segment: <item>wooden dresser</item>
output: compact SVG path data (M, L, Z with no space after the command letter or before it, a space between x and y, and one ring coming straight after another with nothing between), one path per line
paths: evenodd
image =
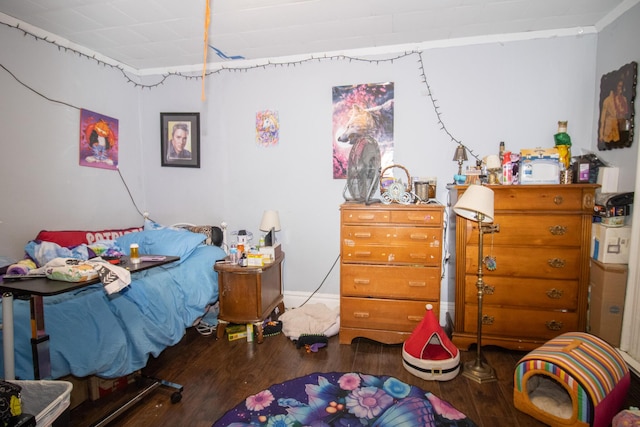
M562 333L570 331L585 331L587 317L592 215L596 184L572 184L568 185L538 185L490 186L494 191L494 224L499 224L499 232L484 234L483 256L495 257L497 268L492 272L483 265L484 283L482 345L498 345L506 348L529 351ZM465 349L477 341L477 304L478 232L477 223L455 216L456 261L456 284L455 319L453 341L458 348ZM458 185L452 189L451 200L452 207L467 187Z
M441 204L397 205L374 204L370 205L346 203L341 206L341 289L340 308L341 322L339 340L341 344L349 344L355 337L363 337L389 344L404 342L424 316L426 304L431 303L437 318L439 312L440 290L442 271L443 229L444 208Z

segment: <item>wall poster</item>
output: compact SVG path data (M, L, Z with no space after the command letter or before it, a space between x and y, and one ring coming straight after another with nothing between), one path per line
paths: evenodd
M80 109L79 165L83 166L116 170L118 163L118 120L89 110Z
M368 135L376 140L380 148L382 170L393 163L393 157L394 137L393 133L394 113L394 83L388 82L332 87L333 115L333 179L345 179L347 175L348 155L357 136Z
M636 92L637 68L637 62L632 62L615 71L603 75L601 79L600 92L600 112L598 122L598 150L604 150L628 147L632 145L634 133L634 104Z

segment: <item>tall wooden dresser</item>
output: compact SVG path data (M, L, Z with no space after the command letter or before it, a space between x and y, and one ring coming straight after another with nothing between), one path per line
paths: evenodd
M499 224L499 232L484 234L483 256L494 257L497 269L490 271L483 265L484 297L483 302L482 345L496 345L511 349L529 351L562 333L570 331L585 331L587 318L590 259L591 229L595 189L599 186L592 184L572 184L568 185L541 185L491 186L494 191L494 224ZM455 318L453 341L458 348L465 349L477 341L477 308L478 234L477 224L456 215L456 285ZM451 201L452 207L467 187L458 185L452 189Z
M341 207L341 266L340 331L339 340L341 344L349 344L355 337L363 337L389 344L404 342L424 316L427 302L432 304L434 312L438 317L442 269L443 231L444 207L440 204L389 205L379 204L370 205L345 203Z

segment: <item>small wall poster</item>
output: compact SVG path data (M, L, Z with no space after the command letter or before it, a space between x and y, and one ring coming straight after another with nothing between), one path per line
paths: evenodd
M264 110L256 113L256 141L258 145L266 147L278 145L279 140L279 113L276 111L268 110Z
M118 163L118 120L89 110L81 109L80 116L79 161L80 166L85 166L99 168L116 170Z

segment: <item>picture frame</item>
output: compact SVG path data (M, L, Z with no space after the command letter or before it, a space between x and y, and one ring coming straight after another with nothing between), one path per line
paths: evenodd
M175 112L173 113L160 113L161 137L161 165L164 167L183 167L200 168L200 113L196 112L187 113L185 112Z
M601 79L600 91L598 125L597 146L600 151L627 147L631 147L633 141L635 124L634 123L635 114L634 107L637 79L637 62L632 62L623 66L619 69L603 75Z

